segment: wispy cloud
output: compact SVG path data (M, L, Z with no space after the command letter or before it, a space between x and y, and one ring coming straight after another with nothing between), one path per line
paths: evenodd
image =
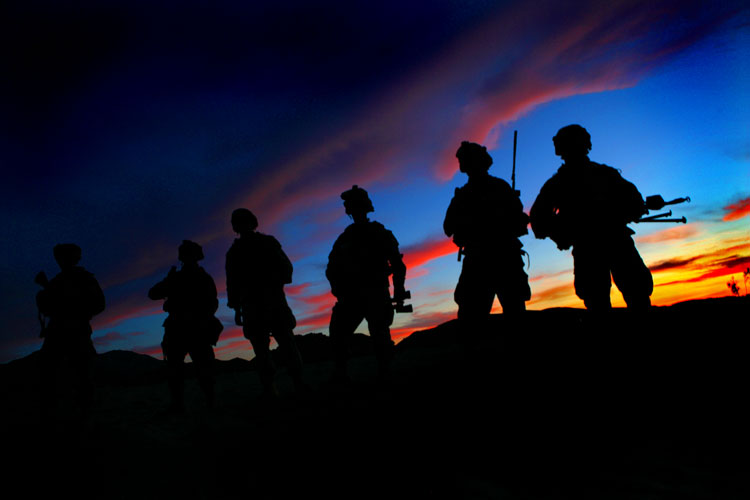
M737 220L746 216L750 216L750 197L749 197L738 200L737 202L731 203L724 207L725 214L723 218L724 221L730 221Z
M146 332L138 331L136 332L123 333L117 332L109 332L101 336L97 336L93 337L93 341L96 346L106 347L115 342L122 342L133 341L133 337L136 337L144 334Z
M695 223L662 229L647 235L637 237L635 242L645 244L656 243L660 243L668 241L675 241L687 239L698 235L700 232Z
M458 249L454 243L447 237L442 236L430 238L417 244L408 246L403 248L404 262L408 270L413 270L434 260L445 256L457 253Z

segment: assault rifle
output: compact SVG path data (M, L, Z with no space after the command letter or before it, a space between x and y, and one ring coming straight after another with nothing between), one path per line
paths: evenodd
M660 194L646 197L645 208L647 212L651 210L661 210L664 206L682 203L691 201L690 197L678 198L668 201L664 200ZM681 223L685 224L687 221L685 217L677 218L668 218L672 216L672 211L670 210L663 213L643 217L633 222L638 223Z
M395 297L391 298L393 308L396 313L413 313L413 306L410 304L404 304L405 300L411 299L411 293L407 289L401 297Z

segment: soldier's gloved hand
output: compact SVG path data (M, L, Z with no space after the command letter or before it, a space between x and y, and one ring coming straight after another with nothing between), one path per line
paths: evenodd
M242 326L243 324L242 314L241 310L237 309L239 310L235 310L235 324L238 326Z
M394 301L398 302L402 302L407 299L406 294L407 296L405 288L401 287L395 287L394 290L394 298L393 296Z

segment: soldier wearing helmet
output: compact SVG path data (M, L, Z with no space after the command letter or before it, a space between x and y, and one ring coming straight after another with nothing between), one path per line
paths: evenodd
M35 296L43 327L41 335L44 339L40 354L43 375L46 386L44 390L44 405L54 405L56 401L56 392L55 381L59 379L57 372L66 360L72 371L76 384L78 402L83 413L88 410L91 401L92 387L90 376L91 364L96 352L91 339L92 330L90 320L105 309L105 297L94 275L78 265L81 258L81 249L77 244L57 244L52 251L61 272L49 281L43 271L38 274L35 281L44 288Z
M180 270L173 266L166 277L150 289L148 295L151 300L165 300L163 308L168 314L163 324L165 332L162 343L162 348L167 367L168 382L171 398L168 412L179 413L184 412L184 358L189 354L194 364L199 384L205 395L208 407L214 404L214 388L213 369L214 353L212 345L216 345L222 327L219 321L214 315L218 307L217 291L214 280L198 263L204 256L201 245L189 240L184 240L178 248L178 259L182 264Z
M274 237L257 231L258 221L255 215L247 208L238 208L232 213L231 222L234 231L239 235L226 254L226 280L228 307L235 310L235 323L242 326L244 336L250 341L258 363L258 371L263 389L263 398L272 398L278 395L275 380L275 368L270 355L270 336L274 337L286 361L288 371L298 392L308 391L307 387L302 378L302 360L295 342L293 331L296 325L296 320L286 300L284 286L292 282L293 266L279 243Z
M460 171L468 175L468 181L462 188L457 188L448 208L444 221L444 231L460 249L460 255L465 255L461 274L453 297L458 305L458 317L463 323L467 338L484 332L496 295L506 315L517 315L525 310L525 303L530 297L528 277L523 268L523 250L519 237L526 233L527 218L520 199L507 182L487 173L493 161L485 146L463 140L456 153Z
M604 311L611 309L610 295L611 283L614 279L629 309L644 310L650 306L650 296L653 290L652 276L635 247L632 237L633 232L626 224L636 221L646 212L644 200L635 186L623 178L616 169L590 160L588 156L592 146L589 132L579 125L570 125L560 129L553 138L555 153L563 159L563 165L543 186L530 212L532 230L538 239L550 237L562 251L572 247L575 279L574 283L577 296L583 300L587 310Z
M395 346L390 335L390 326L393 322L394 312L389 287L389 276L392 275L394 294L393 300L401 301L407 296L404 286L406 269L399 251L399 244L393 234L380 223L369 220L367 214L375 210L365 189L355 186L341 194L346 213L354 220L337 239L329 256L326 274L331 286L331 290L337 301L333 308L329 331L333 342L336 364L334 375L335 382L348 380L347 365L349 342L354 332L363 319L367 320L369 331L373 341L379 369L379 376L384 379L388 377L390 364Z

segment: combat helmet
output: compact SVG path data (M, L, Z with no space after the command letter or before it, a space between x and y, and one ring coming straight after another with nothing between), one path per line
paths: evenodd
M475 168L480 168L486 171L493 164L493 160L487 151L487 147L468 141L462 141L461 145L456 152L456 156L459 160L459 167L461 172L467 173Z
M81 249L78 245L71 243L65 243L61 244L57 244L53 249L53 255L56 261L61 268L75 266L80 261L82 253Z
M590 134L585 128L577 124L573 124L561 128L553 138L553 142L555 147L555 153L559 156L563 157L568 156L586 156L592 147Z
M342 200L344 200L344 205L346 214L350 215L354 212L362 212L366 213L373 212L374 208L366 190L355 185L353 185L351 189L344 192L341 195Z
M258 225L257 217L248 209L244 208L239 208L234 210L231 217L231 223L234 230L238 233L242 230L247 229L253 231L257 229Z
M191 263L197 262L203 259L204 255L202 251L202 247L198 244L192 241L188 240L183 240L182 244L178 247L178 258L181 262L186 263L190 262Z

